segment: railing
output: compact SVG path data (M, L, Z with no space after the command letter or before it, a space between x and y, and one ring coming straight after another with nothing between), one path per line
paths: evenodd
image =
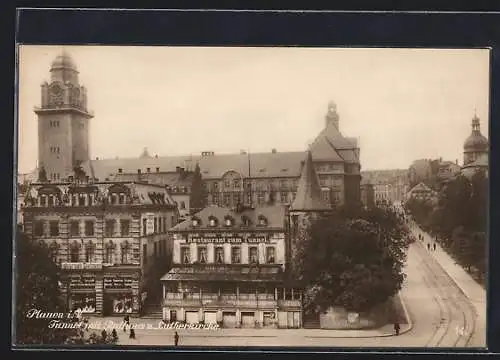
M293 307L301 307L301 301L299 300L278 300L278 307L284 307L282 308Z
M201 297L199 293L167 293L164 301L165 305L171 306L192 305L196 306L209 305L213 303L237 306L262 307L277 307L277 301L274 296L274 294L228 294L208 293L201 293ZM296 302L300 305L300 301Z

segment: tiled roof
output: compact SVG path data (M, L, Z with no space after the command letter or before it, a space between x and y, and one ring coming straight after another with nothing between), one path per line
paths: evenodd
M194 177L194 173L190 172L181 173L177 172L157 172L159 173L153 172L149 173L142 173L140 176L141 181L146 181L151 184L166 185L172 187L190 187L192 183ZM140 178L137 173L119 173L112 178L117 181L136 181Z
M347 138L342 135L333 123L328 123L316 138L311 147L314 160L318 160L341 161L358 163L359 161L357 150L357 140L353 138Z
M210 206L205 208L188 219L171 228L170 231L180 231L193 230L192 219L196 218L200 220L200 224L194 229L209 229L214 230L214 228L209 226L209 221L211 217L215 217L218 221L219 226L215 229L223 229L228 232L230 228L242 229L252 229L261 228L284 229L286 210L285 206L272 206L258 207L251 209L243 209L240 213L233 209L216 206ZM233 219L233 226L229 228L224 226L227 215ZM265 217L267 224L265 227L259 225L259 217ZM244 222L244 218L249 219L250 223L247 227Z
M250 282L273 281L283 281L283 273L280 265L219 265L209 265L191 264L186 266L178 266L173 268L160 279L164 281L181 280L208 281L231 281Z
M292 210L315 211L327 210L330 208L323 200L321 188L318 176L314 168L311 151L308 151L299 182L296 196L290 208Z

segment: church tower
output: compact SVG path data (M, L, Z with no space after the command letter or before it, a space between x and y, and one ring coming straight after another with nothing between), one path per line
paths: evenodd
M77 67L69 54L63 51L51 64L50 73L50 82L44 82L41 86L41 106L34 109L38 119L38 163L39 169L44 171L48 180L52 182L62 181L73 169L77 165L90 159L89 142L89 131L90 119L94 117L87 109L87 93L85 88L79 84Z

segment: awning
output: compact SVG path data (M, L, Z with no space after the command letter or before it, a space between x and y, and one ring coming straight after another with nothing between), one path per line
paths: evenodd
M214 281L249 282L279 282L283 281L283 272L280 265L272 266L248 266L220 265L216 266L212 265L192 265L188 266L179 266L173 268L160 279L163 281Z

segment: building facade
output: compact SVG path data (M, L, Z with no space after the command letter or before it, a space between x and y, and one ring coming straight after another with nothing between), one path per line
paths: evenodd
M301 305L302 295L301 289L288 286L284 280L287 236L287 219L285 207L277 206L229 209L214 205L208 207L170 230L173 241L173 268L161 279L163 283L163 320L171 322L178 321L192 323L218 324L223 327L230 328L246 327L295 328L301 327L302 319Z
M147 298L154 295L159 284L156 278L157 268L165 266L170 258L171 250L167 241L167 230L177 223L178 215L176 206L164 187L141 183L100 183L89 180L76 180L70 176L69 181L49 183L36 183L30 184L22 204L24 216L24 231L36 241L43 241L50 248L53 259L61 267L62 275L61 291L70 311L79 309L84 312L103 315L124 314L137 315L141 313L143 305Z

